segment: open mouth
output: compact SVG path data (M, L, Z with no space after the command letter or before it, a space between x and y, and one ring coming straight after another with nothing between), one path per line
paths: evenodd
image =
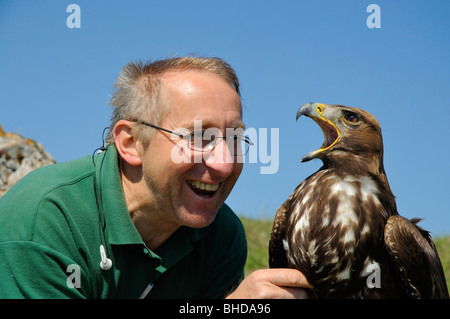
M336 143L340 135L336 127L332 123L327 121L328 120L313 118L314 121L319 125L323 132L325 138L324 142L318 151L322 151L328 149Z
M213 196L219 187L220 184L209 184L198 181L190 180L186 181L190 187L197 195L205 197L209 197Z
M322 117L319 118L310 116L321 128L324 135L324 142L318 150L310 152L301 159L301 162L305 162L310 160L316 157L320 153L325 151L331 148L335 144L336 144L340 137L340 133L334 124L330 121Z

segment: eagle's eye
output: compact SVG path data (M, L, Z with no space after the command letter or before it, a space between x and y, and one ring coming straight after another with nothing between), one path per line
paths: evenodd
M351 112L347 112L343 117L345 120L351 124L355 124L359 123L360 119L358 115L354 113Z

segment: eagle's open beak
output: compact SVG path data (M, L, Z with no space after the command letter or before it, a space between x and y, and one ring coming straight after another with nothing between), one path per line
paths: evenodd
M328 106L324 104L318 103L308 103L301 106L299 110L297 111L296 120L303 115L311 118L319 125L323 132L325 140L320 149L311 152L304 156L301 160L301 162L306 162L314 158L318 157L319 154L329 149L334 145L335 145L340 138L341 135L338 129L334 123L328 119L322 116L323 113Z

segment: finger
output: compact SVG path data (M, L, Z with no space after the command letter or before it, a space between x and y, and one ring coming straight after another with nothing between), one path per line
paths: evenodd
M284 293L282 298L287 299L309 299L309 294L307 290L307 289L298 288L286 287L279 287L284 290Z
M309 294L307 289L290 287L283 287L273 286L271 290L269 295L265 296L264 297L268 299L309 299Z
M288 269L280 268L278 269L271 269L270 273L268 280L273 284L278 286L289 287L310 288L308 289L314 288L309 283L305 276L299 270L293 269Z

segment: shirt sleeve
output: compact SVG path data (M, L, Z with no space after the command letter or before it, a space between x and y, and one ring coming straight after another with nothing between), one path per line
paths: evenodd
M0 243L0 298L31 298L35 299L50 298L84 298L85 293L82 288L90 286L85 280L86 276L81 268L68 258L49 248L33 242L19 241L14 242L6 242Z
M63 205L58 205L57 200L51 200L45 197L41 200L25 200L17 190L9 195L9 201L2 201L0 208L0 225L2 230L0 234L0 298L31 298L35 299L60 298L83 298L88 295L92 285L88 280L87 268L81 253L81 247L77 247L74 237L77 229L69 227L68 216L63 213Z

